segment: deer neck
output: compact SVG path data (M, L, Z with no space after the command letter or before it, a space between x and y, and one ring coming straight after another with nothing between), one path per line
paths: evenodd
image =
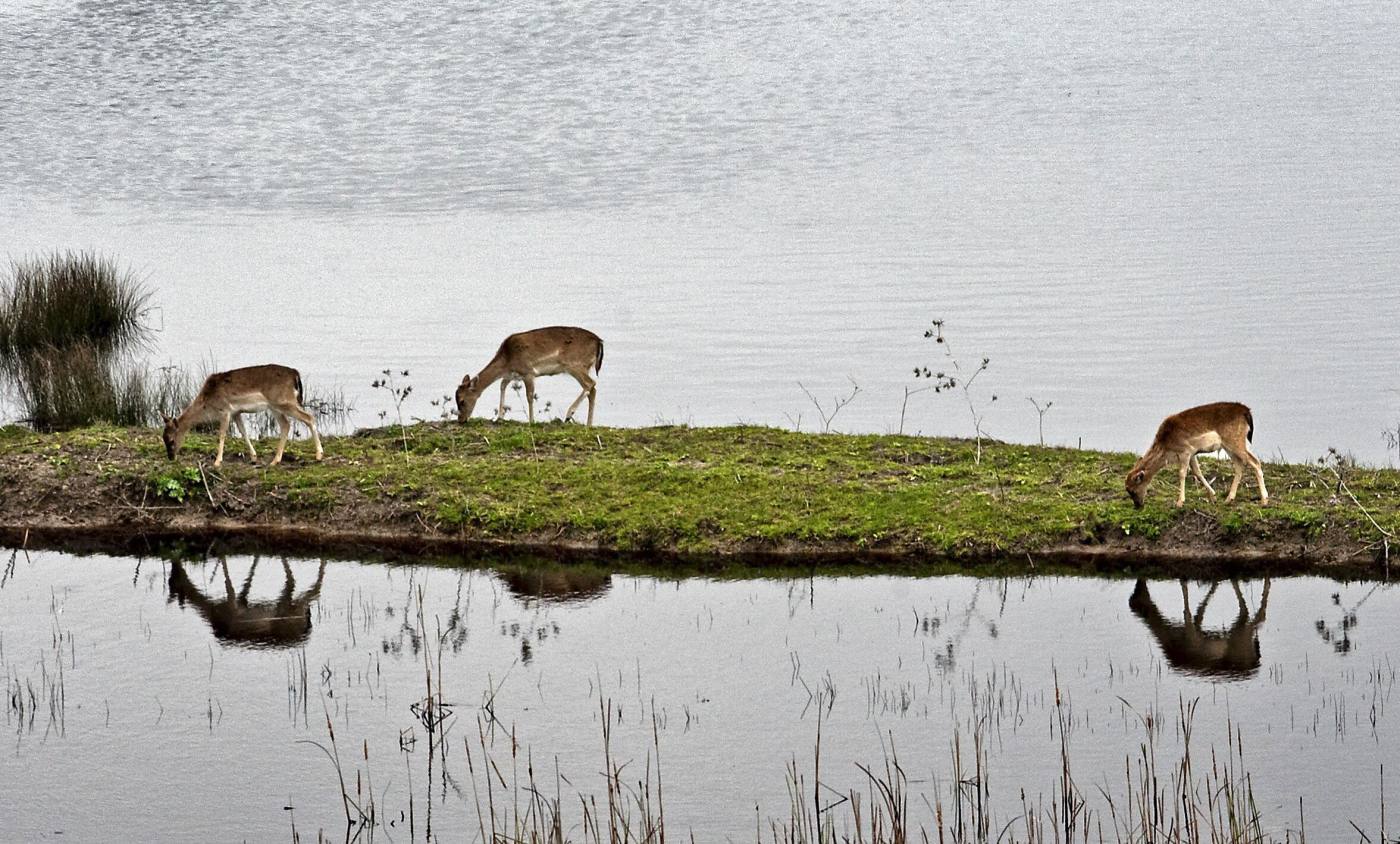
M182 435L187 434L192 427L203 420L207 411L207 406L202 397L196 397L176 419L177 432Z
M489 362L476 376L477 388L478 393L483 392L491 384L508 375L511 369L504 356L498 355Z
M1167 463L1169 459L1168 451L1155 442L1138 463L1137 469L1146 472L1149 479L1157 474Z

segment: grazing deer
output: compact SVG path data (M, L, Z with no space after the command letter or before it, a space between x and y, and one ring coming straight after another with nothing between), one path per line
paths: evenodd
M240 590L235 591L226 559L220 559L224 577L224 598L218 599L205 595L190 579L181 562L172 562L169 583L169 600L192 604L220 640L253 647L290 647L304 643L309 636L312 624L310 604L318 598L324 578L326 562L321 561L314 584L299 596L295 592L296 585L288 562L283 558L284 585L276 601L249 601L249 594L258 561L256 556Z
M590 331L578 327L553 326L512 334L503 341L493 359L476 375L465 378L456 390L456 399L459 421L464 422L470 417L478 399L484 390L497 380L501 380L500 401L497 413L498 419L504 415L506 389L511 380L518 379L524 383L529 421L534 422L535 377L566 373L573 376L583 389L568 409L565 420L570 420L584 398L588 399L588 426L593 424L596 389L595 375L600 372L604 353L603 341Z
M1188 467L1211 497L1215 498L1215 491L1203 475L1196 455L1225 449L1233 464L1235 473L1226 498L1227 503L1234 500L1246 466L1252 468L1258 481L1261 504L1269 503L1260 460L1249 450L1254 425L1251 410L1241 403L1219 402L1191 408L1167 417L1161 424L1150 448L1133 466L1125 481L1126 491L1137 508L1143 507L1146 488L1161 469L1174 461L1180 465L1179 493L1174 506L1184 506Z
M312 436L317 460L323 459L323 451L313 416L302 407L303 385L297 369L269 364L210 374L194 399L178 418L166 418L163 435L168 457L173 461L188 432L194 425L218 419L220 423L218 446L214 466L221 466L230 419L234 422L246 445L250 460L257 460L257 455L240 415L269 409L278 420L281 434L271 466L281 461L291 428L291 417L308 426Z
M1182 594L1183 617L1180 622L1167 619L1155 604L1144 580L1139 577L1129 601L1129 608L1147 627L1157 641L1169 665L1180 672L1216 677L1243 678L1253 676L1262 663L1257 631L1265 621L1270 585L1265 579L1259 610L1252 617L1237 580L1230 580L1237 600L1238 612L1232 625L1226 630L1207 630L1202 627L1206 607L1218 588L1218 582L1212 584L1193 614L1191 609L1186 580L1179 581Z

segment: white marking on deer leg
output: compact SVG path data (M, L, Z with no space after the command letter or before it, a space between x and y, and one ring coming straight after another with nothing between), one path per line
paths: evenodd
M1211 485L1204 476L1199 463L1197 454L1190 457L1191 468L1197 480L1205 489L1211 498L1217 497L1215 491Z
M232 415L231 412L226 412L221 421L219 433L219 437L214 466L216 468L220 467L222 462L226 437Z
M1178 508L1184 506L1185 501L1186 481L1189 468L1189 459L1181 462L1179 474L1179 493L1175 505Z
M279 421L280 432L280 436L275 455L269 465L276 465L280 463L282 459L287 441L291 428L291 421L288 416L283 413L278 412L277 416Z
M1262 470L1262 463L1252 454L1249 455L1260 488L1261 504L1267 505L1269 498Z
M243 414L234 414L233 418L238 430L244 441L248 452L250 461L256 461L257 457L256 451L247 432L243 418Z

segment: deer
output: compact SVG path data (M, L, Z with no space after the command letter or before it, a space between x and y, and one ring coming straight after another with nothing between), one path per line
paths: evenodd
M281 463L293 418L307 426L313 439L316 460L323 460L323 450L313 415L303 408L303 385L298 371L286 366L267 364L211 374L204 382L199 392L179 416L165 418L163 437L168 457L173 462L189 430L196 425L218 419L220 423L218 444L214 467L221 467L230 419L234 422L245 443L250 461L257 461L257 454L242 419L242 414L269 410L279 422L281 435L270 466Z
M459 422L465 423L470 417L481 394L495 381L500 380L501 384L497 418L504 417L506 388L516 378L524 383L529 423L534 423L535 377L567 373L579 383L583 390L569 407L565 419L569 422L585 396L588 400L587 426L593 426L596 392L596 375L600 372L604 354L603 341L594 333L578 327L552 326L512 334L503 341L492 360L478 373L464 378L455 393Z
M1158 643L1169 665L1181 672L1205 676L1237 678L1254 676L1262 662L1257 632L1265 620L1271 582L1265 579L1259 609L1252 616L1237 580L1231 580L1238 608L1235 620L1227 630L1207 630L1202 627L1205 611L1220 584L1213 582L1193 614L1190 604L1187 582L1181 579L1183 618L1178 622L1165 617L1152 598L1144 579L1138 578L1129 601L1129 608L1147 627Z
M1180 508L1184 504L1188 468L1211 497L1215 497L1215 490L1202 474L1197 454L1225 450L1233 463L1234 475L1225 500L1230 503L1234 500L1246 466L1253 470L1259 486L1261 505L1268 505L1268 494L1260 461L1249 448L1254 428L1252 413L1246 405L1232 402L1217 402L1187 409L1167 417L1162 422L1148 451L1136 461L1126 478L1125 488L1135 507L1141 509L1144 505L1146 489L1156 474L1167 465L1176 462L1180 468L1179 490L1175 505Z

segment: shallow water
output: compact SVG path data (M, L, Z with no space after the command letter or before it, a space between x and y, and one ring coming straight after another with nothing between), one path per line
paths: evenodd
M1047 441L1117 449L1143 448L1163 414L1205 400L1240 399L1255 407L1259 452L1301 461L1335 446L1376 462L1392 458L1379 434L1400 416L1390 364L1398 357L1400 162L1400 6L1382 1L1231 6L1194 2L1163 9L1110 0L1040 3L1014 9L975 3L757 2L431 5L381 0L161 4L145 0L26 0L0 8L0 249L15 257L56 248L95 248L128 262L159 292L157 361L226 367L277 360L300 367L311 384L344 386L370 425L390 401L368 385L387 366L412 372L408 415L437 417L431 401L484 364L506 332L555 322L588 325L608 341L597 419L607 425L657 422L821 424L799 381L828 406L853 378L863 390L833 423L838 430L894 431L914 365L949 366L920 334L930 318L943 317L964 366L991 357L977 397L992 436L1034 442L1038 417L1027 397L1055 404L1044 420ZM923 393L910 400L907 431L970 434L970 417L958 397ZM556 414L577 390L550 378L539 387Z
M479 840L477 802L487 803L484 755L501 771L491 796L498 807L522 803L514 789L531 759L541 791L562 793L568 831L578 834L578 794L604 795L601 711L612 710L611 755L634 786L661 760L667 828L703 841L752 840L756 822L788 820L787 763L795 761L810 789L821 701L821 783L833 798L866 784L858 763L879 769L891 745L909 777L913 820L930 825L935 801L951 807L951 743L983 740L997 828L1019 811L1021 795L1051 803L1060 763L1057 718L1066 717L1074 776L1095 819L1108 825L1100 789L1121 799L1125 765L1139 757L1146 717L1157 719L1156 747L1164 774L1180 755L1179 707L1194 704L1192 751L1198 761L1228 754L1227 728L1234 728L1268 833L1296 832L1300 796L1309 835L1328 840L1380 825L1380 766L1400 745L1390 705L1400 633L1384 622L1400 610L1400 593L1380 584L1285 579L1216 585L1194 634L1184 626L1180 584L1084 578L854 577L719 580L611 574L601 568L481 569L337 562L240 557L191 563L20 552L0 580L0 663L6 676L10 749L0 756L7 834L26 841L61 833L63 840L274 840L344 831L344 812L326 722L329 716L350 793L371 791L386 840L434 837ZM444 753L428 769L428 734L412 707L425 698L425 654L450 709ZM1188 585L1191 615L1209 593L1208 584ZM510 734L520 747L512 766Z

